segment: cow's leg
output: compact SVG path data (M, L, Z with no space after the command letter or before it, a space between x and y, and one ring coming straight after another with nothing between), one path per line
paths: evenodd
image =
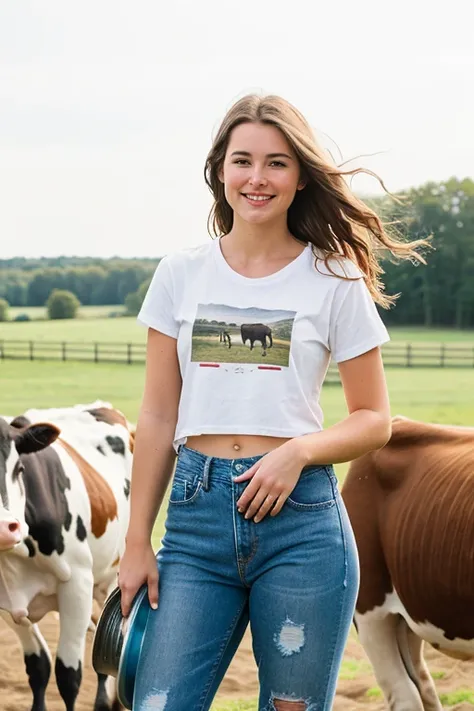
M56 657L55 672L58 689L66 707L66 711L74 711L75 704L82 679L82 672L86 635L92 614L93 580L91 567L77 566L74 570L71 580L60 585L58 589L58 599L60 619L60 633Z
M397 633L398 615L390 614L384 617L371 612L361 615L356 613L355 620L359 637L372 665L376 679L384 694L387 704L387 708L391 711L425 711L420 694L416 686L409 676L401 655L397 640Z
M401 653L406 665L410 665L411 669L410 673L415 675L415 679L424 707L424 711L442 711L442 706L439 700L435 685L427 666L423 654L424 641L411 630L405 620L401 617L398 627L398 640ZM409 661L405 658L409 654Z
M102 674L98 674L98 684L97 693L94 705L94 711L123 711L124 707L118 701L116 689L116 681L113 677Z
M28 677L29 683L33 696L33 702L31 711L46 711L45 700L45 693L50 676L51 668L51 655L45 640L36 624L27 626L19 625L15 624L9 615L2 615L2 619L6 621L10 628L14 630L22 645L26 670Z

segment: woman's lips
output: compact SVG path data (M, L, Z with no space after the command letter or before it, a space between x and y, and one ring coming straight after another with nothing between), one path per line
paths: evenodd
M244 194L243 195L243 196L247 202L249 204L253 206L254 207L262 207L269 204L273 198L275 196L269 196L264 199L258 199L260 200L253 199Z

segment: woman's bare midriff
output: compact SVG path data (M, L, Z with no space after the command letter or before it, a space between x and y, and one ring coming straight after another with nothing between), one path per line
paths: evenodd
M222 434L216 435L207 435L191 436L187 438L186 446L202 453L208 456L233 459L244 457L251 457L265 454L286 442L290 438L282 438L266 436L252 435L232 435Z

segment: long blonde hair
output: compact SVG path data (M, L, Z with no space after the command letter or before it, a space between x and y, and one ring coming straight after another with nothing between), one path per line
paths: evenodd
M386 308L394 302L398 295L390 296L383 293L384 286L379 276L384 273L378 259L384 253L388 256L426 262L417 249L428 245L426 239L406 242L399 238L392 226L384 224L375 211L354 195L343 176L364 173L375 176L385 190L384 184L373 172L363 168L344 171L331 163L329 158L318 144L311 128L301 113L287 101L276 95L260 96L251 93L234 104L223 119L205 163L205 180L215 200L207 221L210 235L219 236L229 233L233 224L233 211L225 197L224 186L219 179L232 129L241 124L256 122L275 126L283 133L298 158L302 179L306 184L303 190L298 190L288 212L288 228L294 237L323 251L327 268L336 276L327 261L332 256L344 256L355 262L363 273L368 288L375 302Z

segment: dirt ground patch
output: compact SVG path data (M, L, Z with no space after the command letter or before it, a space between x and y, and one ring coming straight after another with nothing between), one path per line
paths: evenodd
M368 662L353 630L347 644L333 711L383 711L384 705ZM24 667L21 648L16 635L0 620L0 711L29 711L31 704L31 696ZM218 699L248 699L258 697L258 686L255 664L252 656L250 635L247 633L228 671L219 691ZM426 656L429 667L435 678L435 683L440 694L448 694L464 689L474 689L474 663L457 661L443 656L427 645ZM79 711L92 711L96 688L96 677L91 667L90 660L92 633L89 631L84 679L76 708ZM49 614L40 625L41 629L51 649L55 651L59 630L58 622L55 614ZM64 711L64 706L57 691L53 676L48 687L47 700L48 711ZM457 711L473 711L474 705L459 698L459 703L445 707Z

